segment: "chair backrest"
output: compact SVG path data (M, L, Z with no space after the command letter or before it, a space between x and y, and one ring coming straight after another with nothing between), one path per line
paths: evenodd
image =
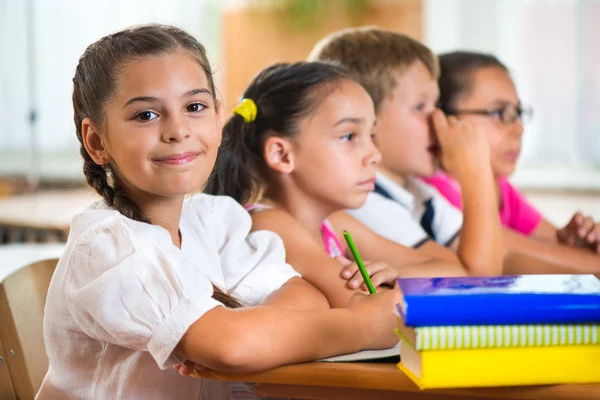
M49 284L57 263L58 259L51 259L36 262L19 269L0 283L0 340L14 389L17 398L21 400L33 399L40 387L48 368L48 360L45 349L43 334L43 320L44 310Z
M8 369L7 354L4 350L0 339L0 399L7 400L16 400L16 397L10 373Z

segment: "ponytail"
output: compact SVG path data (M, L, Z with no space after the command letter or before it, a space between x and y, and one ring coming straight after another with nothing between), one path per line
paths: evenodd
M255 133L257 121L246 122L242 116L234 114L225 125L223 129L223 141L212 173L208 180L204 192L214 195L226 195L231 197L241 204L249 202L260 186L260 178L258 171L261 159L258 155L261 146L255 146L252 140L259 136Z

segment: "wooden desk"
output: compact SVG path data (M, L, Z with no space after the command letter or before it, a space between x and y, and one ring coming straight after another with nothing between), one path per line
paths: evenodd
M44 191L8 197L0 199L0 226L43 230L60 232L66 235L69 230L71 218L80 211L90 202L97 198L92 189L69 189L61 190Z
M507 398L512 399L533 399L537 400L556 399L600 400L600 385L567 385L490 388L429 390L421 391L401 372L397 369L394 363L308 363L281 367L266 372L249 374L231 373L220 373L208 370L198 371L198 375L205 378L235 381L256 382L256 394L260 397L289 397L299 399L364 400L412 399L419 400L474 400Z

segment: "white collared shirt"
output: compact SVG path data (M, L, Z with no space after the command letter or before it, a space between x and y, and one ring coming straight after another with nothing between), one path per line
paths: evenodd
M182 377L170 366L183 360L173 354L173 350L190 326L206 312L222 304L212 298L212 283L249 305L259 304L291 278L300 275L285 262L285 252L282 241L276 234L266 231L249 233L252 223L249 214L231 198L198 194L185 201L180 222L182 241L181 249L174 246L169 233L161 227L128 219L102 202L96 202L74 217L66 249L61 257L49 288L44 321L45 344L49 358L49 369L38 395L39 399L175 399L186 398L218 400L231 398L231 390L226 382Z
M434 214L431 227L435 235L435 241L444 246L450 245L459 233L463 222L462 213L454 207L433 187L413 177L407 178L406 185L402 187L383 174L378 171L376 182L391 198L375 192L369 194L366 202L361 208L347 211L350 215L354 217L378 234L388 239L408 247L418 247L426 241L431 239L420 224L421 219L425 211L425 202L431 198Z

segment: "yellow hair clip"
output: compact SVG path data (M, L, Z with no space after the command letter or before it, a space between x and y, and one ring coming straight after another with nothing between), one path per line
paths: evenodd
M255 121L257 114L257 107L255 102L251 99L244 98L238 106L234 109L234 113L239 115L243 117L245 122L248 123Z

